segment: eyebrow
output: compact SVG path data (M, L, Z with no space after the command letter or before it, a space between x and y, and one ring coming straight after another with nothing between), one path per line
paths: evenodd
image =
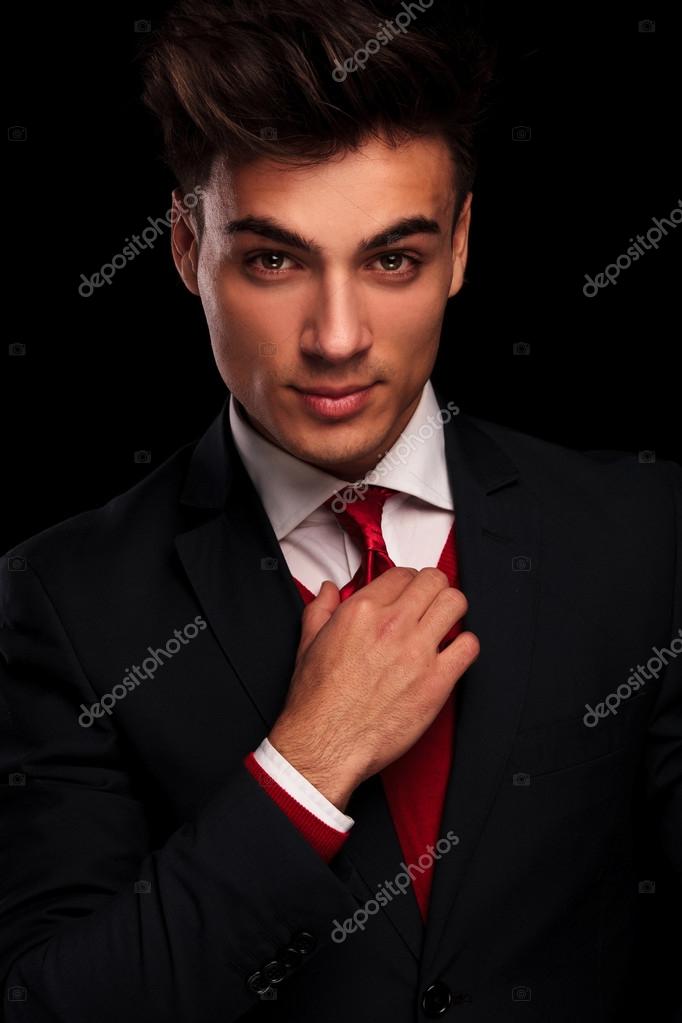
M246 217L228 222L224 229L228 237L241 233L254 233L278 243L316 255L320 255L323 249L318 244L287 228L273 218L246 216ZM364 239L360 243L357 251L360 253L395 243L405 238L418 234L441 234L441 228L437 221L420 215L400 219L372 236Z

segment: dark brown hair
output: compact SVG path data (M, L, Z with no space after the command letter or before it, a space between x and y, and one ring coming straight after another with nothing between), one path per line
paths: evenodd
M455 220L473 182L476 166L474 138L484 96L493 74L494 46L483 42L459 0L433 0L429 3L365 0L180 0L169 12L144 53L144 101L159 120L163 136L164 158L185 193L206 181L217 154L238 165L266 155L284 162L314 163L359 146L367 137L381 137L393 145L410 136L439 135L448 145L454 161ZM410 25L404 30L397 28L410 14Z

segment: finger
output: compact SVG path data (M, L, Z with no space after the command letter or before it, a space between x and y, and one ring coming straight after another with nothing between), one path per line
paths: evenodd
M299 643L298 658L302 657L317 635L330 618L340 603L340 593L335 584L330 580L324 580L317 596L303 610L301 636Z
M421 630L428 635L436 647L442 640L456 623L464 616L468 609L468 602L462 591L453 587L446 586L440 589L434 595L431 589L432 599L424 611L420 619ZM417 593L417 597L428 599L429 591L425 581L422 594ZM438 582L434 580L433 585Z
M364 594L370 596L381 605L387 605L393 603L400 595L417 574L417 570L413 568L394 566L384 572L349 597L346 603L350 603L356 596Z
M461 677L476 660L480 653L480 644L476 635L468 630L461 633L442 651L438 654L437 659L438 672L444 685L449 685L451 690Z
M411 625L421 620L441 592L451 589L455 592L462 592L449 587L449 581L447 575L442 571L434 567L426 567L418 572L396 601L396 609ZM466 600L461 594L462 599Z

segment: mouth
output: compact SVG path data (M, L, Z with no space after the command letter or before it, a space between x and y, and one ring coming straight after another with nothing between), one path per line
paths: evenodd
M329 420L345 418L356 413L362 409L371 398L377 382L366 385L352 385L342 388L320 387L316 389L305 390L294 388L305 407L320 419Z

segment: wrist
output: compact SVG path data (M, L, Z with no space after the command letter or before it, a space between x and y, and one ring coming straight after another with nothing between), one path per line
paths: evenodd
M336 765L332 767L322 762L321 758L316 756L312 750L290 734L289 735L275 724L267 738L271 745L283 758L340 811L344 812L354 790L357 786L357 782Z

